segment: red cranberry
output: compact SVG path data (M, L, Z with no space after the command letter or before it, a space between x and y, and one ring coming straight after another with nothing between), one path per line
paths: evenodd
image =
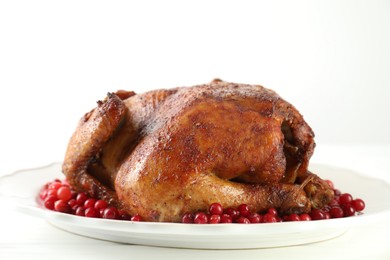
M223 208L221 204L217 203L212 203L209 208L209 211L211 215L222 215L223 213Z
M240 215L244 217L248 217L251 213L248 205L244 204L240 204L242 205L239 205L237 209Z
M87 193L82 192L80 193L78 193L76 197L77 204L81 206L83 206L85 202L88 198L89 197L85 194Z
M193 214L189 213L187 213L183 215L182 219L182 223L194 223L194 218Z
M90 198L86 200L84 204L84 206L86 209L89 208L94 208L95 202L96 204L96 199Z
M329 211L330 217L333 218L340 218L344 217L344 213L342 209L340 207L336 206L334 207L332 207Z
M49 190L53 190L57 191L62 185L61 182L53 181L55 182L50 183L48 188Z
M119 217L118 210L116 208L112 207L108 207L104 209L102 216L102 218L109 219L117 219Z
M276 216L272 214L267 213L263 215L262 219L262 223L273 223L278 222Z
M47 190L46 197L50 197L48 196L52 197L56 197L54 198L58 199L57 196L57 190L52 189L48 189L50 190Z
M339 203L340 205L345 204L350 204L352 202L353 198L349 193L344 193L340 195L339 199Z
M80 216L85 216L85 210L83 206L78 206L75 211L75 215Z
M207 214L203 212L199 212L195 214L194 219L194 223L197 224L207 224L209 219L208 218Z
M344 213L344 216L347 217L354 216L355 214L355 209L350 205L352 204L342 204L341 206Z
M356 200L352 200L351 205L355 210L356 212L360 212L364 210L365 208L365 202L361 199L354 199Z
M54 210L60 212L66 213L70 213L71 212L71 208L68 204L67 201L63 200L58 200L54 202Z
M272 215L277 216L278 215L278 211L274 208L271 208L267 210L267 213Z
M317 209L313 209L310 213L310 216L312 220L320 220L325 219L326 216L325 215L321 210Z
M76 206L78 206L77 203L78 202L74 199L70 199L68 202L68 205L72 208Z
M131 221L139 222L142 221L142 217L141 216L137 214L138 215L135 215L131 217Z
M47 196L48 189L46 188L42 188L39 194L40 199L43 201L44 201Z
M339 197L341 195L341 191L337 189L332 190L334 191L334 196Z
M223 214L221 217L221 218L220 222L223 223L231 223L233 222L232 217L228 214Z
M57 197L58 199L66 201L70 200L72 195L71 192L70 188L66 186L61 186L63 187L58 188L57 193Z
M261 223L262 219L262 216L260 214L256 213L253 213L249 216L248 217L249 221L252 223Z
M339 206L339 203L337 199L334 199L328 204L330 207Z
M209 221L210 224L216 224L220 223L221 219L221 216L219 215L214 215L216 214L212 215L211 214Z
M76 198L78 194L77 192L72 189L71 190L71 197L72 199L76 199Z
M54 204L57 200L57 198L53 196L47 196L45 200L44 201L44 205L47 209L52 210L54 210Z
M227 214L231 216L229 217L231 217L233 221L238 218L240 214L239 211L233 208L228 208L224 210L224 214Z
M289 216L288 214L287 221L300 221L301 219L299 215L297 214L290 214Z
M330 180L325 180L332 190L333 188L334 190L334 183Z
M102 200L97 200L94 205L95 208L100 210L102 209L106 209L108 207L108 203L106 201Z
M249 224L251 223L249 219L243 216L240 216L236 221L236 223L245 224Z
M299 217L301 221L311 221L311 218L309 214L305 213L301 214L300 213Z
M100 210L98 210L93 207L87 207L89 208L85 208L85 213L84 211L85 217L95 218L98 218L100 216L99 211Z

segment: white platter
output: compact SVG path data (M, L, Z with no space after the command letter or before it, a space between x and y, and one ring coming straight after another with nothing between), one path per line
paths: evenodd
M265 224L226 224L204 225L173 223L160 223L138 222L85 218L56 212L44 209L37 202L37 194L43 184L56 178L63 178L60 163L54 163L44 167L26 170L22 170L0 178L0 195L4 196L8 202L18 210L28 214L45 219L51 224L64 230L87 237L123 243L168 247L205 249L236 249L276 247L296 245L322 241L338 237L354 226L359 225L384 217L390 213L390 185L382 180L374 179L349 170L323 165L312 165L311 170L323 178L332 180L338 189L363 199L366 203L366 208L362 215L347 218L305 222L288 222Z

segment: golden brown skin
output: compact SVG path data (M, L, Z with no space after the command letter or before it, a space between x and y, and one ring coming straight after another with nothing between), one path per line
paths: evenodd
M243 203L248 204L254 212L274 207L285 213L296 213L309 212L312 207L321 208L332 199L333 192L326 182L308 171L308 164L315 146L313 132L296 109L272 91L261 86L230 83L215 79L209 84L165 90L157 90L138 95L132 92L121 91L110 95L93 110L85 115L70 140L63 165L63 171L70 183L78 189L107 200L112 204L126 210L131 214L140 214L146 221L161 221L178 222L184 213L206 210L211 203L218 202L225 207L236 207Z

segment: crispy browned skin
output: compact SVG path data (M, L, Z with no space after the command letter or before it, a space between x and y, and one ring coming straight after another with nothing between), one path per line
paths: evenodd
M314 149L313 132L296 109L290 104L282 99L274 92L261 86L230 83L215 79L209 84L165 90L157 90L138 95L131 92L120 91L115 94L109 94L105 101L99 102L97 107L83 117L69 143L63 166L63 172L72 185L93 195L107 200L112 204L126 210L131 214L139 214L147 221L179 221L182 214L206 209L212 202L219 202L225 207L235 207L246 202L255 212L274 207L285 213L297 213L308 212L313 207L321 207L331 200L333 193L327 183L308 171L308 163Z

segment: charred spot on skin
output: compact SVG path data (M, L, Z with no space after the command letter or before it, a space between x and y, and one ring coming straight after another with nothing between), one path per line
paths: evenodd
M283 121L282 125L281 126L281 130L285 138L285 140L286 140L291 144L295 143L294 142L293 134L291 129L287 122L288 121Z
M99 100L96 102L99 108L101 106L105 103L103 101Z

